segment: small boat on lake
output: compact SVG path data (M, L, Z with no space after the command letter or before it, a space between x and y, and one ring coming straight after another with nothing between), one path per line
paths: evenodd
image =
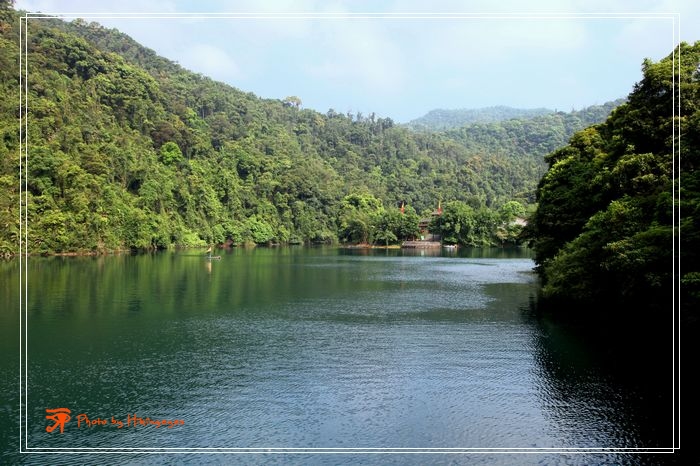
M208 260L220 260L221 258L221 256L212 256L211 254L212 250L212 246L208 246L210 247L205 252L205 254L209 254L206 256Z

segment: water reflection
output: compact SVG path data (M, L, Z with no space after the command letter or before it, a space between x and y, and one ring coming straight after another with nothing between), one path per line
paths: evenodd
M546 317L534 317L528 312L537 331L533 333L538 395L542 407L556 432L561 446L574 446L583 448L652 449L670 448L673 444L673 426L671 354L672 340L661 332L642 334L631 323L625 327L585 325L556 321ZM675 464L680 461L678 455L658 454L615 454L605 460L621 464ZM604 460L588 460L597 464Z
M536 318L528 311L538 287L527 252L458 250L457 254L423 257L393 250L364 253L349 250L261 249L228 251L215 263L187 253L91 258L35 258L29 261L30 377L30 439L38 446L287 447L469 447L516 448L665 446L667 397L659 374L659 387L640 375L647 358L625 349L620 332L593 339L562 324ZM94 429L60 436L46 436L45 408L66 405L95 416L125 416L129 413L187 419L186 429L120 432ZM647 461L622 455L599 456L551 455L401 456L359 457L359 461L380 464L533 464L635 464ZM6 355L17 348L17 292L6 282L0 343ZM353 464L358 457L285 457L281 464ZM169 458L164 464L193 461L216 462L211 456ZM0 388L4 399L14 399L17 388L7 379ZM117 457L114 463L149 463L154 457ZM15 431L8 423L0 427L0 438L10 444ZM16 359L5 358L2 368L6 373L17 373ZM6 404L3 413L13 418L15 404ZM2 276L16 277L16 270L6 266ZM253 461L277 461L277 457L251 457ZM47 463L35 456L24 460L38 464Z

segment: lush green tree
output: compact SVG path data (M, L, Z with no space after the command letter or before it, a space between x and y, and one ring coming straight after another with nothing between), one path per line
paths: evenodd
M182 153L179 147L176 143L169 141L162 145L159 151L161 160L165 165L176 165L182 162L183 158Z
M470 247L480 247L501 244L498 232L502 222L499 212L483 206L474 207L462 201L453 201L446 204L441 215L433 217L429 228L432 233L440 235L446 244L459 244Z
M295 108L300 108L302 104L302 100L299 97L295 96L289 96L284 99L283 102L285 105L294 107Z
M443 241L448 244L456 244L471 245L474 238L475 222L475 213L473 208L465 203L460 201L453 201L445 205L442 215L434 217L429 228L432 233L441 235Z
M263 244L275 240L275 234L273 228L268 222L255 216L252 216L243 222L241 234L244 240L250 241L257 244Z
M394 207L385 209L383 213L377 215L376 222L374 240L388 245L415 238L419 234L418 225L420 220L417 214L413 208L409 206L405 206L402 210Z
M507 243L512 244L516 244L519 242L525 223L526 208L520 202L516 201L509 201L501 206L497 212L498 219L497 220L498 225L495 234L496 239L503 245Z
M341 204L339 216L339 236L342 241L347 241L355 243L370 243L374 241L379 221L384 213L384 208L381 201L370 194L352 193L354 194L346 195Z
M418 236L419 232L418 226L420 221L420 218L414 208L409 205L405 205L397 223L397 229L393 231L399 240L411 240Z
M680 281L684 290L681 297L684 305L697 304L698 263L694 241L698 239L698 213L699 185L696 171L699 135L698 131L700 84L697 68L700 58L700 42L692 46L682 43L674 54L656 63L645 60L643 66L644 77L634 88L626 103L615 110L605 123L577 133L568 145L546 157L551 166L538 187L538 208L528 228L535 250L538 267L544 283L543 296L551 300L570 300L591 305L588 310L616 309L617 314L672 307L673 275L678 258L673 256L674 244L681 247ZM681 221L675 224L673 193L680 194ZM684 96L676 117L668 110L674 108L674 96L680 92ZM674 147L682 150L674 168ZM674 127L681 130L680 141L674 133Z

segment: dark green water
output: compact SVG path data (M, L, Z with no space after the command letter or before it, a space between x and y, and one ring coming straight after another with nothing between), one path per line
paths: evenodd
M28 448L135 448L365 448L662 448L672 446L671 374L662 366L649 367L639 351L630 351L629 335L586 338L562 325L535 318L530 310L538 288L527 251L481 250L434 256L402 251L361 252L335 249L262 248L222 253L221 260L209 262L193 252L93 258L30 258L27 265L26 431ZM19 445L19 262L0 263L1 278L2 428L3 463L50 464L177 464L210 463L338 464L343 463L414 464L660 464L671 455L580 454L538 453L527 454L337 455L149 455L20 455L11 453ZM63 431L47 432L46 408L69 407L72 417ZM185 421L171 428L112 424L112 419L126 423L131 417ZM636 341L645 354L670 353L670 341ZM78 414L107 421L107 425L77 426Z

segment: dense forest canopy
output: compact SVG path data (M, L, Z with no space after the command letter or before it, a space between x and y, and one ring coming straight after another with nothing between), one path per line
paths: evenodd
M646 59L643 64L643 79L636 84L626 103L618 107L605 122L576 133L570 143L546 156L549 167L537 190L538 207L529 228L536 254L536 261L544 282L543 295L554 302L562 300L586 303L607 303L620 314L634 313L641 309L670 308L674 302L674 274L680 281L683 302L690 309L700 302L700 263L697 252L700 228L700 178L696 170L699 161L700 123L700 41L692 45L683 43L670 55L656 64ZM680 269L676 269L679 254L683 254ZM603 309L600 305L589 309Z
M475 124L443 132L415 132L372 114L345 114L330 110L324 114L303 107L303 97L291 96L283 100L261 98L187 70L144 47L118 31L80 20L69 22L49 18L28 20L28 115L26 180L29 253L88 252L229 243L370 242L389 244L415 235L417 229L397 216L409 216L413 222L433 210L440 200L478 227L479 236L454 236L463 244L501 244L518 240L512 221L534 202L537 182L547 168L542 155L566 143L571 135L589 124L580 113L547 115L539 118ZM4 194L0 201L0 253L18 251L19 159L18 113L19 13L4 6L0 38L0 132L0 188ZM445 222L439 228L449 235ZM599 112L598 122L607 116Z
M554 111L546 108L528 109L521 109L504 106L495 106L476 109L438 109L432 110L423 116L406 123L406 126L412 129L417 130L435 131L456 128L469 124L476 123L490 123L503 121L513 119L525 119L548 114L554 113Z

